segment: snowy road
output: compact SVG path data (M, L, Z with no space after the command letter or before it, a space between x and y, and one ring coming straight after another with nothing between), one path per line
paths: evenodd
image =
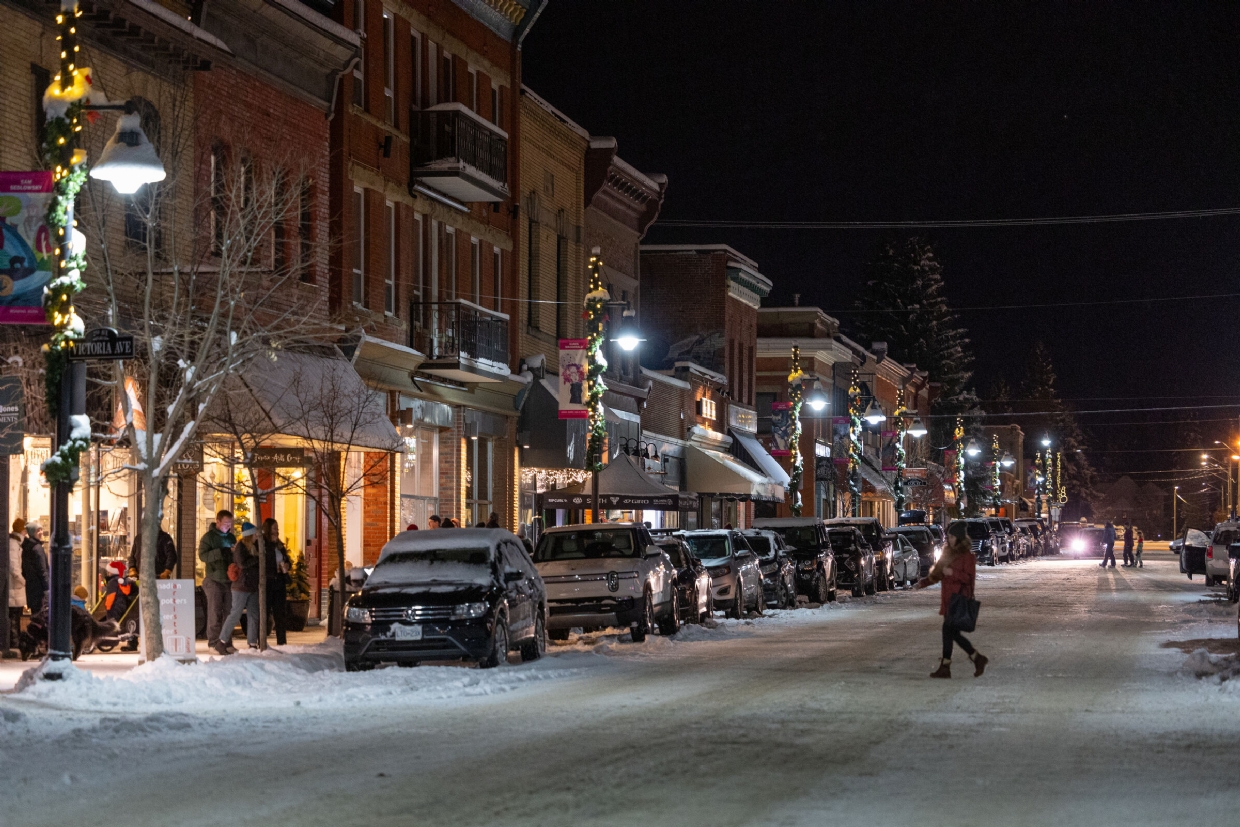
M253 825L1056 825L1231 824L1240 799L1240 683L1192 673L1232 669L1232 662L1185 654L1200 646L1235 655L1236 609L1178 573L1169 555L1147 553L1147 569L1100 572L1095 563L1053 560L980 571L981 622L973 640L993 661L981 680L958 655L953 681L930 681L939 645L936 591L896 594L686 633L676 642L655 638L640 646L607 638L558 649L544 662L489 672L456 668L393 669L359 675L340 673L329 655L294 656L295 667L270 667L257 657L151 674L137 682L92 680L77 687L81 698L23 693L0 697L1 824Z

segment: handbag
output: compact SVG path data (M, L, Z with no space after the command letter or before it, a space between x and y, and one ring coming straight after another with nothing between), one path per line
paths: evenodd
M962 632L974 632L980 607L980 602L961 593L955 593L950 597L947 616L947 622L953 628Z
M241 567L236 562L228 564L227 575L230 581L235 582L241 579Z

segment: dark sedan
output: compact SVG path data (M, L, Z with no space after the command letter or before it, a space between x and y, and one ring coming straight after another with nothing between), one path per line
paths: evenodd
M742 532L751 547L758 556L763 577L764 597L768 608L795 609L797 605L796 566L780 535L769 529L750 529Z
M865 595L873 595L877 589L877 575L874 551L858 528L851 526L833 526L828 529L829 543L835 554L838 565L837 576L839 585L849 587L854 597Z
M654 537L656 544L670 559L677 572L675 581L679 597L678 604L682 622L691 623L699 623L709 618L713 611L713 598L709 573L703 563L694 555L686 542L678 536L667 534Z

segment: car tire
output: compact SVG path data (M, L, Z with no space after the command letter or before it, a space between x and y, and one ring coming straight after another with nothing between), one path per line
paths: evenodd
M501 615L496 618L491 644L491 652L478 664L482 668L494 668L507 664L509 641L509 634L506 618Z
M534 635L532 639L522 644L520 649L522 661L527 662L539 659L546 653L547 645L547 639L545 625L545 619L543 611L540 606L535 623Z
M858 581L853 584L851 591L852 596L856 598L862 597L864 594L864 588L861 582Z
M353 672L370 671L375 668L375 664L363 661L346 661L345 666L346 672Z
M829 587L827 593L827 598L828 602L836 602L837 598L837 575L833 572Z
M996 555L992 552L988 562L989 566L993 567L997 566L997 560Z
M830 595L830 591L825 577L820 574L815 579L816 586L814 595L815 601L821 604L829 601Z
M569 629L548 630L548 639L556 641L564 641L568 640L570 633Z
M745 613L744 606L743 590L738 577L735 597L732 608L727 615L733 619L739 620L743 618Z
M785 608L792 610L797 608L797 595L794 583L790 585L785 582Z
M1207 573L1204 576L1204 586L1207 588L1213 587L1214 583L1213 577Z
M680 626L679 607L679 598L677 590L673 589L670 610L658 622L658 630L660 635L667 636L675 635L679 630Z
M640 643L645 641L648 634L653 626L653 602L651 593L646 590L644 598L645 605L643 615L635 626L631 630L631 638L634 643Z
M706 609L702 617L700 622L704 623L709 619L713 618L714 612L714 603L713 592L708 591L707 598L707 604Z
M879 566L875 566L875 591L888 591L888 579L886 575L886 565L882 569L883 572L880 578Z

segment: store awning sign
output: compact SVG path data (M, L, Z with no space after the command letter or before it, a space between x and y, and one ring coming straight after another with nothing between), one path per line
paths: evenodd
M0 454L10 455L23 453L24 447L23 441L25 425L24 394L20 379L16 377L0 377Z

